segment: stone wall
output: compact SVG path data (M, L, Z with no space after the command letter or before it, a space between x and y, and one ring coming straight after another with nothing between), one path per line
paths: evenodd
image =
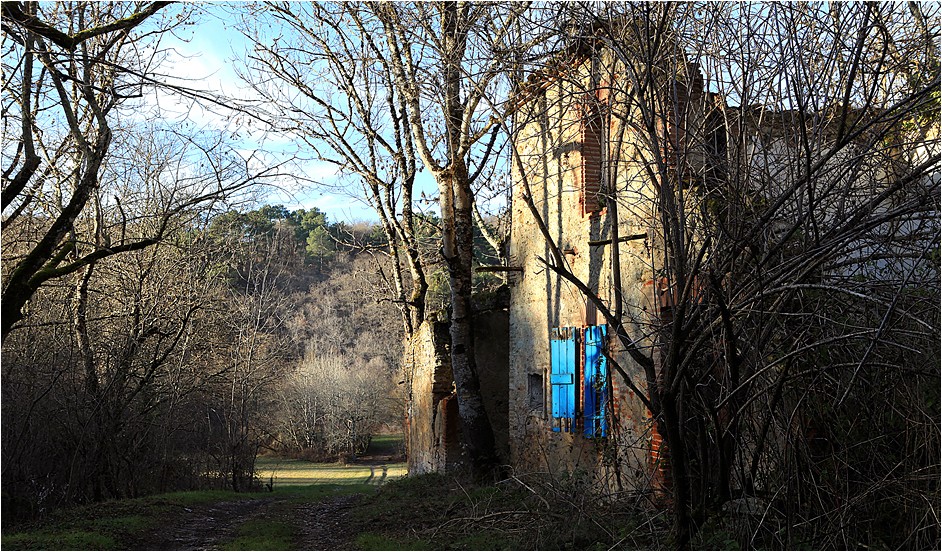
M452 395L454 387L449 355L449 343L448 324L439 322L424 322L414 334L405 355L404 364L406 369L407 383L410 387L410 399L408 403L406 441L409 473L418 474L442 470L450 461L455 462L460 452L455 443L449 441L448 427L455 423L447 418L450 411L446 399Z
M544 89L545 93L523 109L518 118L519 133L517 142L524 170L515 169L510 247L511 264L523 269L511 290L510 315L510 377L509 432L512 464L520 469L591 473L602 487L616 488L649 486L655 467L652 457L653 424L641 401L616 376L612 377L614 408L608 439L584 438L581 432L552 431L550 371L550 331L557 327L586 327L606 322L578 288L548 269L542 259L551 259L550 249L525 201L526 186L553 243L563 251L565 266L608 305L614 304L613 249L618 249L622 300L632 337L645 344L655 308L657 269L662 263L657 245L661 239L650 185L640 156L641 140L625 122L631 119L624 100L604 84L618 78L618 67L606 71L607 63L593 63L587 61ZM604 118L603 151L598 147L599 138L586 129L586 102L605 101L611 115ZM637 388L645 389L643 371L613 340L608 351L632 377ZM618 237L635 236L633 240L591 246L612 238L611 201L597 204L591 196L598 188L606 198L618 198ZM601 165L603 174L597 177L595 167ZM602 178L600 183L588 182L590 178ZM597 74L588 75L593 65Z

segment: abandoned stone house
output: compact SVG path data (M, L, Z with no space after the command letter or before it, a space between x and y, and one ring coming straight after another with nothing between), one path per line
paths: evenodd
M654 353L651 323L670 309L668 289L655 279L662 260L657 247L658 221L650 176L644 164L663 162L674 177L703 178L719 168L707 164L708 154L722 155L723 136L703 136L707 118L697 111L708 103L697 65L681 63L671 67L672 80L664 85L665 100L659 133L663 143L659 161L646 152L624 85L617 82L623 72L611 58L596 53L576 56L554 77L533 79L540 92L518 112L517 152L521 161L515 173L509 258L520 270L512 285L510 307L509 425L511 463L519 469L588 474L601 487L645 489L665 484L667 473L656 426L642 402L611 373L604 351L643 382L642 372L612 339L606 339L609 328L585 291L598 296L606 306L624 304L632 339ZM552 256L549 243L561 250L564 268L588 287L584 290L545 266ZM707 141L715 147L711 153L702 148ZM546 232L536 231L540 218Z
M623 81L624 69L604 53L575 52L564 64L530 78L514 117L514 145L519 162L514 166L508 265L509 300L482 311L475 320L477 363L488 414L494 426L501 460L521 471L584 473L602 488L658 489L669 483L666 453L649 410L618 376L613 378L606 355L635 375L639 388L644 389L642 369L607 335L611 330L586 293L596 294L606 306L621 303L630 336L658 362L653 329L671 315L673 292L659 273L664 264L663 235L649 166L655 164L681 187L725 178L728 138L739 131L734 125L753 125L742 110L732 114L722 97L705 90L698 65L683 60L667 63L657 133L659 148L652 149L650 136L642 137ZM410 473L444 470L461 461L455 395L447 356L448 332L445 323L425 323L413 339L406 364L412 372L408 435ZM546 265L558 248L566 270L587 287L581 288ZM760 147L785 147L773 135L766 145L746 144L745 150L755 152ZM741 134L770 137L767 128Z
M509 255L509 302L490 308L475 318L477 363L488 414L494 426L501 460L519 469L559 472L583 471L610 489L630 478L632 486L652 484L659 465L659 437L643 404L608 375L605 355L607 327L584 294L542 264L550 255L546 237L535 229L538 223L522 198L525 192L531 195L553 243L563 249L569 270L609 304L613 299L611 216L617 216L623 302L634 307L636 337L642 338L647 317L658 310L651 267L658 259L647 238L654 224L654 212L611 213L603 196L612 193L609 180L618 180L620 201L649 194L641 162L626 131L630 115L618 112L619 90L608 85L615 76L614 64L578 53L554 72L531 77L528 94L516 114L516 146L522 165L515 170ZM411 383L407 435L410 473L444 470L460 461L456 402L447 356L448 331L445 323L426 323L415 335L406 358ZM696 66L681 65L679 79L697 83ZM687 125L671 124L663 128L677 140ZM620 451L614 455L611 446L617 433ZM650 208L650 202L632 201L641 209ZM703 95L702 87L693 86L690 95ZM686 117L704 119L692 113Z

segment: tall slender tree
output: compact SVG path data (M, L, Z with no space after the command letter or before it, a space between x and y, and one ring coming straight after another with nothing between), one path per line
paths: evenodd
M442 255L448 268L451 298L451 357L465 439L475 463L484 469L495 464L494 436L482 401L474 355L471 307L475 181L494 161L501 128L491 109L492 92L501 86L509 63L512 38L530 5L438 2L399 4L328 4L305 8L280 3L267 5L267 12L290 27L292 36L263 46L264 38L257 30L249 34L259 39L258 65L278 76L278 84L256 87L281 105L293 130L310 143L318 158L354 175L362 184L366 195L382 221L393 258L404 250L412 282L412 293L406 297L397 274L396 285L402 304L409 307L402 318L408 333L424 318L424 300L427 287L424 267L418 251L412 213L415 181L420 165L431 174L437 186L442 225ZM300 69L313 62L330 77L328 90ZM302 97L306 107L298 111L290 97ZM291 92L277 89L287 83Z

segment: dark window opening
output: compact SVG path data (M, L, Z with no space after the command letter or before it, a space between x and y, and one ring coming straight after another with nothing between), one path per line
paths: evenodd
M728 133L722 113L718 108L709 113L706 120L705 144L706 164L706 181L708 185L715 185L725 181L727 177L727 147Z
M530 409L538 411L542 413L545 407L544 391L544 379L542 374L528 374L528 404Z

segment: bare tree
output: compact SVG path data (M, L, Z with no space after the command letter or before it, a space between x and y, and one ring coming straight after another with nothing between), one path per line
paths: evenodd
M255 460L259 449L269 438L270 417L277 403L276 384L288 371L299 349L288 329L289 314L296 304L296 298L289 293L292 257L300 253L290 247L297 240L293 230L281 224L268 232L247 235L240 226L223 230L221 235L212 235L208 238L215 243L216 261L228 269L226 285L217 299L218 309L215 314L218 331L213 348L218 356L207 366L213 371L208 379L214 393L207 418L209 447L222 478L234 491L247 491L255 485Z
M381 377L382 367L373 362L364 366L362 360L338 350L325 350L316 352L310 347L304 360L282 390L281 395L284 407L284 429L300 452L313 452L333 458L353 456L364 452L383 418L385 407L383 397L388 395L391 382L389 378Z
M365 198L379 217L386 240L386 251L393 261L391 278L393 301L400 311L405 332L408 337L424 319L427 282L413 217L415 179L418 173L417 160L403 98L392 86L391 68L375 47L375 28L369 28L358 8L346 5L270 3L246 13L245 35L256 44L242 76L266 102L255 113L270 124L273 131L296 136L307 145L316 161L328 164L359 189L358 197ZM270 42L264 38L271 25L281 29L278 40ZM402 272L403 263L408 272L411 290L407 291Z
M11 388L4 396L4 494L25 502L24 517L48 507L78 501L130 496L191 486L200 476L198 463L183 468L179 464L189 425L187 410L200 381L194 362L194 335L202 332L201 312L211 306L215 284L204 254L183 232L175 231L176 244L160 243L148 248L97 260L76 273L52 280L37 291L20 327L4 345L4 388ZM79 232L96 219L75 223Z
M148 235L130 235L118 227L97 227L95 236L80 235L74 226L84 216L102 215L104 209L122 211L121 199L103 195L103 173L114 156L113 147L128 132L144 131L131 125L115 124L117 117L133 118L121 110L143 96L145 88L161 83L154 72L163 56L157 40L187 18L159 17L165 2L143 3L57 3L48 5L9 2L3 5L3 45L10 55L4 55L4 159L2 199L5 261L14 263L4 274L2 304L2 335L4 340L23 315L23 310L37 289L49 280L78 271L107 256L151 247L163 237L173 216L191 206L219 200L252 183L262 175L248 176L248 163L225 151L222 143L190 138L192 145L203 148L205 166L217 169L213 179L183 175L183 179L162 191L164 212L148 212L156 221ZM16 224L16 233L24 239L13 245L6 237ZM164 170L163 178L169 176L170 167L149 164L147 170ZM241 162L242 173L233 173L233 162Z
M291 33L283 45L281 36L273 45L258 46L257 66L278 77L274 84L255 78L256 88L281 106L291 130L308 140L318 159L332 163L361 181L366 195L382 221L392 258L404 251L414 290L405 298L400 274L393 275L399 298L412 312L402 320L409 334L424 317L427 275L418 250L413 211L414 185L419 163L430 172L438 185L442 220L442 253L448 268L451 296L452 360L465 436L473 458L481 466L494 464L493 434L481 401L474 356L471 308L474 212L474 183L493 161L501 127L489 116L488 93L498 86L509 57L504 55L527 4L510 5L462 3L413 4L351 4L302 7L280 4L269 5L266 11L274 20L289 26ZM314 62L324 74L311 75L300 69ZM324 76L328 86L317 83Z
M194 389L206 367L189 356L204 322L200 313L213 299L205 285L217 278L195 252L194 237L219 202L241 195L278 169L255 170L255 160L241 156L221 132L177 130L158 120L144 122L138 113L148 92L163 85L159 69L167 55L160 40L189 18L188 8L168 13L164 3L4 3L3 8L4 83L3 90L3 296L4 384L26 391L27 410L17 413L5 438L4 491L45 504L120 496L191 485L202 476L198 461L183 469L172 467L184 450L201 459L189 440ZM25 481L36 481L30 492L20 493ZM48 344L51 350L39 353L37 344Z
M472 314L473 208L474 202L473 183L489 160L500 128L495 119L489 118L486 101L488 91L497 84L508 59L499 53L512 40L514 27L529 6L525 4L507 5L463 3L367 5L383 30L385 58L389 61L394 85L409 113L413 140L419 157L438 185L442 222L443 255L448 266L451 291L451 365L455 380L464 437L472 458L479 469L490 467L495 461L493 432L483 406L475 363Z

